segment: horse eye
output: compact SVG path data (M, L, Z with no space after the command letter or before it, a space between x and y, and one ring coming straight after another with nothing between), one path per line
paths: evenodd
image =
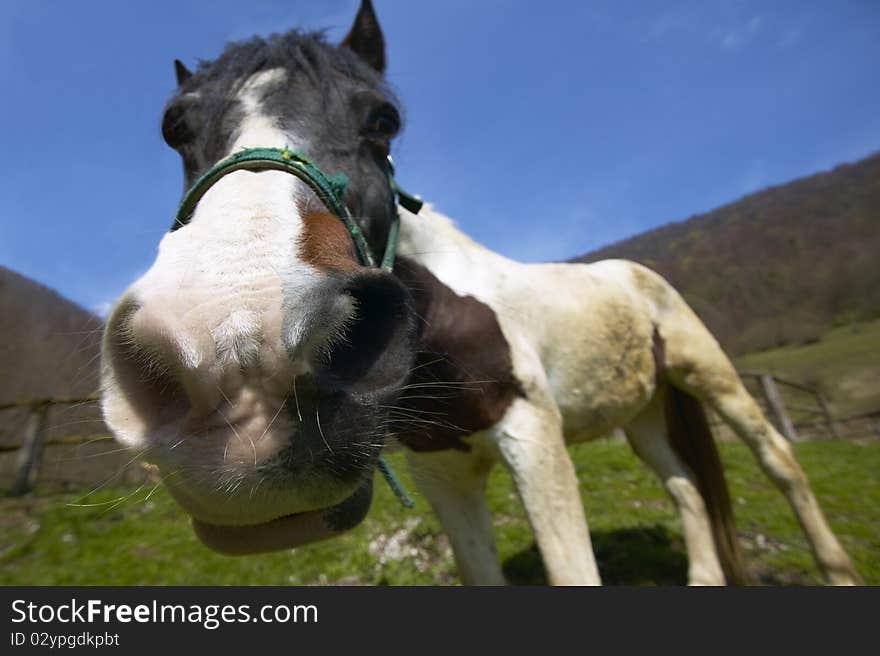
M400 125L400 120L397 112L392 106L384 106L375 111L371 114L365 129L366 136L374 138L378 138L389 139L395 135L399 129Z
M170 147L176 148L193 140L195 135L189 126L186 121L184 108L179 106L170 106L163 117L162 126L162 130L163 138Z

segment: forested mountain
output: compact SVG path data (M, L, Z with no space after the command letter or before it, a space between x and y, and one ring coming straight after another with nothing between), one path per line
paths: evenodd
M576 258L579 262L621 257L636 260L658 271L677 287L726 348L733 353L743 353L781 345L813 341L834 325L880 316L880 152L861 161L751 194L736 202L680 222L672 223Z

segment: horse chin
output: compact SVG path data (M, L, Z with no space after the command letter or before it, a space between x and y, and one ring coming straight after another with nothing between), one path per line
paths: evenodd
M322 509L290 514L258 524L229 526L209 523L193 517L192 524L194 531L203 544L215 551L228 555L243 555L269 552L298 547L336 536L358 525L366 516L370 508L372 499L372 482L369 478L351 495L338 504Z
M164 485L176 502L186 513L200 522L222 526L244 526L264 524L280 518L304 514L315 511L324 511L343 502L355 493L362 484L366 471L348 483L329 476L314 476L310 481L298 480L288 474L274 483L265 482L251 472L230 492L225 492L210 481L167 474L167 468L160 464L158 468L164 479Z

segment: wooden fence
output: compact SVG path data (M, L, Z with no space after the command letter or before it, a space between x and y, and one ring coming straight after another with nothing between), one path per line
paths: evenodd
M72 436L50 441L46 440L47 421L50 409L54 406L72 406L95 402L99 397L91 396L82 398L45 398L0 404L0 411L14 409L29 409L30 413L25 424L23 439L20 444L0 445L0 452L17 451L17 456L13 481L10 492L13 496L21 496L32 489L38 477L44 448L48 446L81 444L112 440L112 435L98 435Z
M793 442L804 440L804 431L812 438L822 436L835 439L870 437L880 437L880 410L844 418L833 418L827 401L821 393L808 386L763 372L740 370L739 374L775 425L786 438ZM30 408L30 413L25 425L23 439L20 444L0 445L0 452L17 451L14 479L11 489L11 495L23 495L33 488L39 473L44 447L89 444L114 439L108 434L74 436L46 441L47 418L51 408L57 406L72 406L98 401L98 396L80 398L47 398L0 404L0 411L17 408ZM783 389L797 392L801 400L796 404L786 400Z
M757 382L761 393L755 396L761 400L772 421L784 436L794 443L801 439L795 422L792 418L792 411L813 422L817 420L823 423L829 436L837 439L841 438L840 428L830 412L828 402L820 392L808 386L763 372L753 371L738 371L740 376L748 386L749 379ZM786 403L780 387L786 387L800 392L802 396L811 401L812 405L802 402L796 405L790 402Z

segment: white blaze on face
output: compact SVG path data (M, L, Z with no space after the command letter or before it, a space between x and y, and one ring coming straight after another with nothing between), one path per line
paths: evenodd
M149 271L130 290L144 308L142 322L155 322L165 337L180 343L172 349L186 353L186 360L203 368L259 364L261 350L268 348L270 357L277 355L280 324L281 295L285 279L294 278L301 284L314 275L296 262L297 245L303 228L296 201L303 188L294 177L278 171L237 171L222 177L198 203L187 227L166 235L160 243L158 257ZM287 145L294 149L304 147L293 136L282 132L273 119L263 113L260 99L271 86L285 83L286 72L280 68L256 74L242 85L239 100L244 118L227 156L246 147ZM197 323L206 324L208 331L201 330Z
M296 150L300 144L286 143L289 136L282 133L273 119L263 113L261 99L268 90L284 84L287 79L287 72L280 68L260 72L254 75L243 84L239 96L239 101L243 109L244 117L240 126L239 133L229 152L231 154L243 148L260 147L275 147L288 146Z
M307 358L291 359L300 341L308 338L301 326L309 325L319 303L328 299L321 286L325 276L299 258L299 245L304 228L300 210L309 188L292 175L276 171L236 171L223 177L204 194L187 225L163 237L154 265L128 290L120 307L131 315L122 322L118 311L116 325L124 327L113 336L114 317L110 318L102 384L104 416L119 439L133 448L145 448L167 477L170 471L252 470L288 446L295 425L284 409L295 376L305 371ZM272 86L285 83L285 70L277 69L256 74L242 85L238 100L244 117L227 155L246 147L286 147L303 150L306 144L282 130L262 109L261 99ZM203 508L202 519L240 524L239 515L253 517L253 498L239 507L230 500L214 515L213 504L216 482L203 474L197 481L177 474L169 485L180 500L190 499L189 508ZM149 379L164 374L181 386L187 404L176 414ZM270 497L257 504L264 519L309 507L278 506ZM136 346L143 362L126 361L127 345ZM130 381L148 380L144 386Z

